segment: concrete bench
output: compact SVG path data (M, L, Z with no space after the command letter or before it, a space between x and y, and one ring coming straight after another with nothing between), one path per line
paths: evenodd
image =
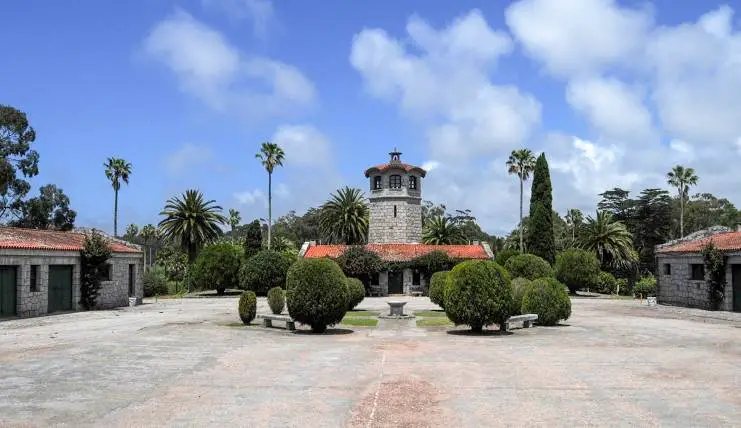
M380 288L371 288L369 291L370 298L371 297L378 297L382 296L382 292Z
M505 330L509 330L510 324L517 322L523 322L523 328L529 328L534 324L532 323L538 319L538 314L525 314L513 316L508 319L505 324Z
M263 327L273 327L272 321L280 321L286 323L286 328L291 331L295 330L295 322L290 316L286 315L264 314L260 314L262 315L257 315L257 318L261 318Z
M421 297L423 294L423 292L421 291L412 291L411 294L414 297Z

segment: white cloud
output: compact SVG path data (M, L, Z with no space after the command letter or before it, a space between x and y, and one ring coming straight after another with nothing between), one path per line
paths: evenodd
M266 198L263 192L259 189L255 189L250 191L245 191L234 193L234 198L242 205L252 205L261 202L267 203Z
M146 38L144 44L145 51L149 56L165 65L176 75L181 90L197 98L216 110L236 112L246 117L277 115L308 107L313 103L316 96L313 83L294 66L269 58L247 55L228 42L222 34L200 22L184 11L178 9L174 14L158 23Z
M271 0L202 0L203 7L213 9L218 9L229 15L230 20L239 21L249 19L252 21L253 30L256 36L263 38L267 35L268 29L274 17L274 8Z
M326 136L313 126L309 125L281 125L277 129L270 140L279 145L283 149L286 154L284 164L289 164L309 166L328 166L331 162L332 158L331 153L331 142Z
M428 172L438 168L440 166L440 162L433 160L428 160L430 161L426 161L422 164L421 168Z
M211 148L207 146L194 144L190 143L186 143L177 151L166 157L165 162L166 168L171 175L178 175L188 170L197 166L202 165L211 161L213 157L213 152Z

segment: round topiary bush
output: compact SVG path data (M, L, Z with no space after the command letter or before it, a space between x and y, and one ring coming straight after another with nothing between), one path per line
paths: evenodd
M526 278L519 277L514 279L513 279L511 283L513 295L513 315L518 315L522 313L522 302L524 295L526 291L531 285L532 281Z
M167 295L169 290L168 287L167 273L164 267L155 265L145 270L143 277L143 285L144 297Z
M430 279L429 290L429 297L431 302L439 306L444 309L444 301L445 285L447 277L450 271L440 271L434 273Z
M595 290L597 293L608 294L615 294L617 287L617 280L611 273L602 271L598 275Z
M348 311L352 310L362 302L365 297L365 287L361 280L356 278L348 277L346 280L346 284L348 291Z
M244 291L241 295L239 300L238 309L239 314L240 318L244 324L249 324L255 319L256 313L256 304L257 302L255 293L251 291Z
M581 288L594 286L597 282L600 269L600 263L596 256L593 252L577 249L568 249L557 255L555 267L555 271L556 279L566 285L571 293L574 294Z
M311 326L312 331L318 333L325 332L327 325L333 325L340 322L346 313L348 304L348 291L345 281L345 277L339 265L330 259L323 258L321 259L301 259L297 261L289 268L286 279L286 292L288 311L293 319L303 324Z
M279 287L274 287L269 290L267 294L267 298L268 304L273 314L281 314L285 306L285 294L283 289Z
M449 319L457 325L469 325L474 332L481 332L484 327L491 324L498 324L502 330L505 321L509 318L513 311L513 298L509 275L505 269L495 262L487 260L470 260L458 264L449 273L446 281L445 304L445 311Z
M283 287L285 284L286 274L292 262L291 258L279 252L272 250L263 250L258 252L244 262L240 274L240 285L242 289L254 291L257 295L265 295L269 289L276 287Z
M242 259L242 248L236 245L226 242L209 245L202 249L193 265L188 268L187 275L191 285L195 289L202 290L215 289L220 296L228 288L237 288L239 284L239 272Z
M657 282L655 277L651 275L642 278L634 285L633 290L635 297L643 298L656 296L656 286Z
M554 275L553 269L547 261L533 254L520 254L509 258L504 266L512 277L520 277L532 280L543 277L553 277Z
M520 254L520 252L516 250L509 249L507 250L503 250L496 253L495 260L499 265L504 266L509 259L510 258L516 256Z
M532 282L531 286L527 289L523 297L522 308L522 313L534 313L538 315L537 321L540 325L551 326L556 325L561 320L565 320L569 318L571 314L571 302L564 285L554 278L540 278Z

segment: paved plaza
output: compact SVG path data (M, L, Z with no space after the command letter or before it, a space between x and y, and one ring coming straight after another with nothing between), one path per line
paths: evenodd
M251 426L258 427L281 426L311 427L542 426L741 426L741 315L664 307L647 308L636 301L578 298L573 300L573 315L563 327L516 329L509 335L472 336L443 329L419 329L413 320L382 320L377 328L343 327L320 336L256 326L239 327L236 298L161 300L132 308L0 321L0 426ZM436 308L425 298L407 298L406 312ZM386 298L367 298L359 308L387 310ZM258 313L268 313L266 301L260 298Z

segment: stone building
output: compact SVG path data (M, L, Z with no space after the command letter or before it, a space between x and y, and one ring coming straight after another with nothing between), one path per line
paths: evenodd
M401 162L401 153L395 150L389 154L390 158L389 162L371 167L364 172L369 181L369 229L367 249L379 255L384 262L408 262L433 251L443 251L452 259L458 260L475 259L492 259L494 255L487 243L475 241L468 245L422 245L422 180L426 175L426 171L421 168ZM427 294L429 280L421 271L410 268L381 272L370 279L369 292L375 295L404 294ZM305 242L298 256L309 258L337 258L347 249L348 245L318 245L314 242Z
M713 245L725 254L726 274L726 283L721 310L741 312L741 230L733 231L723 227L716 227L694 233L684 238L656 246L657 273L657 303L706 309L710 308L709 290L706 279L702 250L712 241Z
M48 313L78 310L80 295L80 252L83 248L85 237L91 231L83 230L67 232L12 228L0 228L0 317L17 316L25 317L42 315ZM127 306L131 303L140 303L143 295L143 253L139 247L104 235L113 252L103 276L101 289L97 301L97 308L102 309Z

